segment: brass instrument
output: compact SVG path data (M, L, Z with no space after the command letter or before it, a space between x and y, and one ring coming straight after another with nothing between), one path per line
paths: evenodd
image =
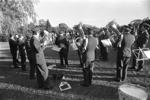
M110 41L112 45L112 46L116 47L118 42L121 35L121 33L118 28L119 24L118 24L114 21L110 21L112 22L109 22L106 26L107 29L110 34L109 38L108 38Z
M119 32L118 27L119 25L114 21L110 21L112 22L109 22L106 26L107 29L112 31L118 35L121 35L120 30Z

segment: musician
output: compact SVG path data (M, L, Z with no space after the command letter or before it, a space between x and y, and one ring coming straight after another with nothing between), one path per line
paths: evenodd
M21 59L21 67L22 71L26 71L26 58L25 45L25 37L23 35L19 35L18 42L19 52Z
M12 35L11 33L9 40L10 51L13 59L13 63L14 67L12 68L19 68L18 65L19 63L18 59L18 55L17 51L18 53L18 49L17 36L19 35Z
M35 79L35 74L36 68L35 70L36 66L36 56L35 51L34 53L35 47L33 45L34 39L32 35L32 34L36 34L34 32L36 31L31 30L33 31L27 31L30 33L27 33L25 45L26 49L27 56L29 61L30 67L29 78L31 79Z
M100 56L101 60L106 61L108 60L108 48L103 45L101 41L101 40L106 39L110 36L109 35L106 28L103 28L102 35L99 36L99 40L100 50L101 58Z
M78 43L76 43L78 48L78 50L77 50L80 62L80 67L84 68L83 67L85 66L86 58L86 49L88 41L88 38L84 35L85 36L80 36L82 37L75 41Z
M94 33L92 29L90 30L88 31L90 31L89 34L88 38L88 42L86 50L86 64L84 68L83 67L83 72L84 80L83 84L80 85L87 87L91 85L92 83L92 77L94 65L95 55L95 50L97 46L98 42L96 38L96 37L93 36Z
M34 51L36 54L36 69L37 81L39 88L50 89L51 89L53 88L49 86L49 80L48 75L49 71L47 66L46 63L44 55L42 46L41 45L41 41L43 42L42 38L43 40L43 33L41 32L36 32L33 37L34 39L33 44L34 48L33 46Z
M118 46L117 57L117 74L116 81L121 82L119 81L124 81L126 79L127 75L127 70L131 55L131 47L135 40L135 36L132 34L131 33L131 28L130 30L129 26L123 26L123 32L120 37L120 42L119 40L118 44L117 48Z
M66 67L68 67L68 58L69 46L69 42L66 38L65 36L65 32L64 31L60 31L60 33L56 38L55 44L62 49L59 51L60 61L61 66ZM64 63L65 60L65 65Z
M146 28L147 28L147 26L143 24L141 24L139 28L138 34L137 38L135 42L135 49L137 49L141 48L141 49L145 48L148 43L149 38L149 34ZM132 64L132 68L130 69L134 69L138 71L142 70L144 66L144 61L142 60L137 62L136 59L135 55L134 54ZM141 59L143 55L142 54L138 55L140 56Z

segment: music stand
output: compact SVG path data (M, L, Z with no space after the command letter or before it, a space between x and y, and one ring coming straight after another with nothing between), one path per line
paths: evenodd
M141 48L143 49L140 48L138 49L136 49L132 50L132 51L135 56L137 61L145 60L149 60L150 58L150 49L148 48Z
M136 49L132 50L133 53L136 58L137 63L139 61L141 61L150 60L150 49L148 48L138 48L140 49ZM148 78L148 74L149 74L148 70L145 66L144 70L145 69L144 73L145 72L144 84L145 83L147 87L149 85L147 84L146 83L146 78Z

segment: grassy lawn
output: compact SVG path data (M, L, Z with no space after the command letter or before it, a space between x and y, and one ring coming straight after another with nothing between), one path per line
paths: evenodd
M118 88L121 84L128 83L138 84L142 86L147 88L147 90L150 85L150 76L149 76L145 79L144 80L145 75L144 71L140 72L128 71L128 77L126 81L124 82L119 83L114 81L114 80L116 73L115 68L116 68L115 64L116 52L112 49L109 50L109 61L107 62L100 61L96 61L94 70L93 81L93 85L89 87L84 87L80 86L80 84L83 79L82 71L81 68L79 68L77 64L74 64L74 61L78 62L79 64L78 59L77 52L73 51L69 51L69 60L71 64L66 70L62 71L64 73L66 73L64 79L62 80L53 80L51 77L51 73L57 73L61 71L55 70L51 70L50 73L49 77L51 78L50 85L52 85L54 89L50 90L42 90L37 88L37 85L36 80L30 80L29 77L29 65L27 65L27 71L22 73L21 69L13 69L9 67L12 65L12 61L8 61L6 60L12 58L8 49L6 50L0 50L1 57L0 62L0 100L118 100ZM46 49L45 52L46 58L49 62L49 64L55 63L59 63L59 57L57 52L53 51L50 49ZM61 81L67 81L71 85L72 89L62 92L59 89L59 85ZM150 63L146 62L147 73L146 73L148 76L149 68L149 64ZM150 89L146 92L150 93ZM54 63L53 59L55 59ZM2 60L7 59L4 61ZM71 70L74 69L74 71ZM66 71L69 70L69 72Z

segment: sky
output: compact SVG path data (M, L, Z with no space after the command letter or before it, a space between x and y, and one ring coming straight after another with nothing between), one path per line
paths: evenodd
M80 22L87 24L93 25L99 27L104 27L109 21L114 20L119 24L122 25L127 24L131 21L135 19L142 19L146 17L150 17L150 0L39 0L39 1L35 6L35 10L37 14L38 19L42 19L47 20L48 18L52 26L58 26L59 23L65 23L70 27L72 27Z

